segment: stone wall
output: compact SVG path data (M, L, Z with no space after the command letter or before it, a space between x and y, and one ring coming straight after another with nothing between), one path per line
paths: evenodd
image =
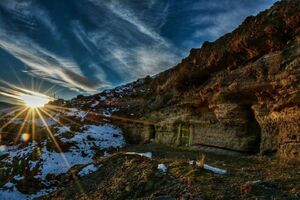
M155 126L155 141L162 144L175 145L180 145L180 129L183 125L189 127L190 137L189 145L202 145L211 146L238 151L255 152L259 151L260 131L257 127L249 127L252 123L250 118L249 109L235 104L223 104L218 106L215 110L211 110L208 108L202 108L199 115L194 115L194 111L185 110L185 113L179 112L182 115L178 115L160 120Z

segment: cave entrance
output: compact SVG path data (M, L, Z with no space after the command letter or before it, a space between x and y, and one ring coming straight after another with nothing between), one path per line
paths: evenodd
M261 134L261 128L258 122L255 117L254 111L251 107L251 105L250 105L246 107L246 108L248 112L248 119L249 121L248 126L248 130L247 130L249 135L252 136L253 136L253 140L251 141L250 148L251 146L250 151L254 153L258 153L260 152Z
M155 129L154 125L150 125L149 128L149 138L150 140L154 140L156 135Z

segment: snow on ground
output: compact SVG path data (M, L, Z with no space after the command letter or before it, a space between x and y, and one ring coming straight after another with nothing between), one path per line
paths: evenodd
M40 179L45 180L47 174L52 174L57 175L65 173L72 167L79 164L86 164L92 162L92 156L94 155L90 155L85 157L82 156L80 151L75 151L60 153L48 151L45 146L42 151L41 159L42 161L40 164L40 173L36 176L35 177Z
M18 181L23 180L25 178L23 176L17 175L18 176L14 176L13 178Z
M157 168L160 172L165 173L167 172L167 166L166 168L165 164L158 164L158 167Z
M78 173L79 176L84 176L89 174L98 170L100 166L96 166L93 164L89 164L91 165L88 165L85 167L79 172Z
M91 105L92 108L97 106L98 104L99 106L99 101L96 101L95 103Z
M27 195L20 192L18 190L13 183L9 182L10 184L5 188L7 189L0 189L0 199L3 200L30 200L43 196L56 190L56 188L54 188L42 190L37 193L33 195Z
M35 177L43 182L47 182L46 179L47 174L59 175L67 172L72 167L76 165L82 164L86 165L92 163L95 152L95 148L102 149L111 148L119 148L125 145L125 140L120 129L109 124L97 126L95 125L88 125L84 126L84 131L74 133L73 137L69 138L64 138L63 133L70 131L70 127L60 127L55 134L56 139L59 139L61 142L71 144L69 149L62 153L56 152L53 150L47 148L47 143L53 143L49 139L38 144L34 142L29 143L28 146L21 148L23 146L15 146L15 148L8 148L5 153L8 155L6 159L0 160L8 166L12 165L15 161L29 158L32 153L37 150L40 152L40 156L38 160L29 160L28 163L30 170L38 168L38 173ZM10 200L19 199L32 199L33 197L18 192L15 186L10 185L9 189L0 189L0 199L12 199ZM84 175L96 169L96 166L89 165L78 175ZM20 180L23 178L19 175L15 175L14 180Z
M67 139L63 138L62 141L73 142L75 142L78 148L86 153L91 153L93 147L95 146L103 149L112 147L115 148L119 148L125 145L125 140L122 134L122 132L119 128L109 125L98 126L94 125L87 125L82 133L76 134L73 138L69 139Z
M62 127L58 127L58 131L53 135L58 136L67 132L70 132L71 131L69 126L60 126Z
M88 113L89 112L83 111L81 111L75 108L72 108L70 111L65 113L67 116L75 116L81 118L82 123L84 120L84 119Z
M125 145L125 141L120 129L109 125L95 126L97 125L89 125L85 127L85 131L75 134L73 138L61 138L60 140L63 142L67 142L72 144L71 148L66 152L60 153L53 151L49 151L46 146L46 142L43 143L43 148L40 149L41 155L39 161L29 163L31 164L30 168L34 168L38 163L40 167L40 173L37 177L45 179L46 175L50 173L57 175L65 173L72 167L79 164L86 164L91 163L93 158L95 154L94 148L96 147L102 149L110 148L111 147L115 148L119 148ZM4 159L3 161L9 164L12 164L13 160L31 156L30 155L34 149L38 148L37 142L32 142L30 145L24 148L6 152L9 154L8 159Z
M100 96L102 95L99 96L101 101L105 101L106 99L106 97L104 96Z
M146 157L150 159L152 159L152 153L150 152L143 153L131 152L126 152L126 154L131 155L138 155Z
M107 110L104 110L103 113L104 116L107 117L111 117L112 114Z
M216 174L222 174L220 175L226 174L226 170L221 169L207 165L208 164L204 164L203 168L204 166L204 169L214 172Z

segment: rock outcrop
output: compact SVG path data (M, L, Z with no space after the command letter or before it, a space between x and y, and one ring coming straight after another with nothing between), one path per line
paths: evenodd
M207 42L199 49L192 49L190 55L179 64L173 68L156 76L151 83L151 91L156 95L145 104L146 111L142 119L155 121L155 141L160 143L189 146L194 145L202 145L211 146L238 151L269 153L277 152L284 158L300 160L300 122L299 101L300 87L299 83L300 49L300 1L287 0L275 3L273 7L259 14L255 17L249 17L233 32L224 36L212 43Z
M291 160L300 160L300 71L300 2L296 0L283 0L276 3L269 9L260 13L256 17L250 16L233 32L225 35L214 42L205 42L200 49L192 49L189 56L176 66L151 78L149 77L113 90L104 92L99 95L108 97L114 101L122 99L126 100L122 106L113 105L119 109L113 115L138 120L138 122L121 122L128 138L135 142L153 141L165 144L187 146L203 145L244 152L261 153L276 153L283 158ZM121 95L117 92L123 89L127 90ZM129 93L127 88L131 88Z

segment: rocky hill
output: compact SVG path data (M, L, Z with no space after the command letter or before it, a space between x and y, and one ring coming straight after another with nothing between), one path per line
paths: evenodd
M107 90L91 97L81 97L86 103L82 104L79 97L68 103L73 105L77 103L84 105L86 109L99 113L112 115L111 119L122 127L128 140L133 143L152 141L159 143L178 146L206 146L251 153L275 153L284 159L295 160L300 160L300 119L299 99L300 91L299 77L300 53L300 4L298 0L284 0L274 4L271 8L260 13L256 17L250 16L233 32L225 35L214 42L205 42L200 49L192 49L189 56L184 59L174 67L153 77L149 77L111 90Z
M254 17L248 17L237 29L213 42L205 42L200 49L192 49L189 56L174 67L153 77L147 76L131 83L108 90L92 96L78 96L70 101L57 100L34 112L26 112L21 109L0 116L0 199L89 199L93 198L110 199L199 199L278 199L299 199L300 195L299 173L300 145L300 0L282 0Z

